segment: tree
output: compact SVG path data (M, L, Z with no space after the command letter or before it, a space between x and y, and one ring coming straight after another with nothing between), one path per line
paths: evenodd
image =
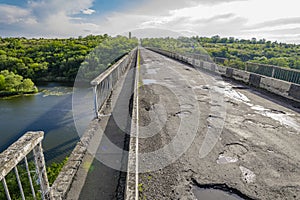
M24 79L20 87L22 91L26 92L30 92L35 90L35 88L34 84L31 79L25 78L27 79Z
M5 79L4 75L0 74L0 91L5 89Z

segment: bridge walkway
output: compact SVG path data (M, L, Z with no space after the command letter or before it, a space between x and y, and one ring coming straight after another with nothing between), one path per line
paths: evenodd
M113 199L123 199L126 179L126 173L125 173L127 166L127 155L124 155L122 149L128 150L128 144L130 129L132 104L131 99L133 92L135 76L135 67L131 67L121 79L116 87L113 91L108 101L102 108L99 119L94 126L96 126L96 133L92 139L87 152L84 157L83 161L75 177L70 190L68 193L67 199L80 199L87 200L100 199L104 200Z

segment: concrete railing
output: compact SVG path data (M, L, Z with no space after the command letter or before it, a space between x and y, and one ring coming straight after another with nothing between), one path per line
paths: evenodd
M99 111L103 104L109 97L114 87L119 79L125 72L131 64L134 59L135 61L136 53L137 49L133 49L129 54L125 56L107 70L91 81L91 84L94 88L94 100L95 112L97 119L99 116Z
M42 147L42 141L44 136L44 132L28 132L22 136L19 140L14 143L7 149L2 153L0 155L0 180L2 181L5 192L7 199L11 200L11 194L7 185L5 177L13 170L15 174L19 188L22 199L24 200L25 196L24 192L17 165L18 166L23 160L24 162L27 173L29 183L33 199L36 199L37 194L34 188L33 181L32 182L31 172L29 168L27 159L27 155L33 151L33 153L35 164L35 168L38 179L38 182L40 186L41 195L42 199L50 199L50 189L47 176L46 169Z
M273 93L299 102L300 100L300 85L295 83L285 81L259 74L247 71L215 64L214 62L207 58L203 59L194 55L190 54L185 55L181 55L177 53L163 50L155 48L148 48L148 49L169 57L178 60L192 65L197 68L203 69L207 71L219 74L219 75L234 79L256 87L261 88ZM288 71L294 71L293 69Z

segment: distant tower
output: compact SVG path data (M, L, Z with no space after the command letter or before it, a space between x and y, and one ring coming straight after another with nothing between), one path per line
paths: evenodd
M129 39L131 39L131 32L129 32Z

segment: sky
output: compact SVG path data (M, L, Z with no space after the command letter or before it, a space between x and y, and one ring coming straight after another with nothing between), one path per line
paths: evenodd
M84 36L91 34L105 34L113 35L126 34L131 30L134 36L142 37L181 36L211 36L218 35L222 37L232 37L250 39L254 37L258 39L264 38L268 40L282 42L295 43L300 44L300 17L299 6L300 2L297 0L286 0L282 1L268 0L151 0L0 0L0 37L27 37L60 38Z

